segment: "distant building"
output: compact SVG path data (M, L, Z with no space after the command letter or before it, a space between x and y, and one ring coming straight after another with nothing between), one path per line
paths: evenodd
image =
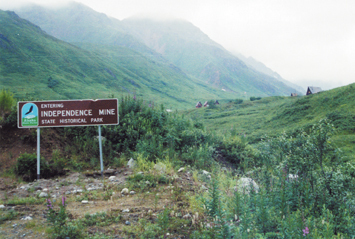
M199 101L196 105L196 108L201 108L202 107L202 103L200 102Z
M307 90L306 95L315 94L320 92L323 90L319 87L317 87L309 86Z
M206 107L210 106L208 105L208 101L206 101L203 106Z
M291 93L291 97L296 97L297 95L297 93Z
M216 99L215 104L219 104L218 99L217 101Z

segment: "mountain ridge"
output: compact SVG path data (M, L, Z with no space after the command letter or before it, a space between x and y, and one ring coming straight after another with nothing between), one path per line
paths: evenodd
M203 33L192 24L181 20L176 25L176 20L163 23L155 21L158 26L150 24L144 24L145 20L134 19L141 25L133 27L132 19L114 20L104 14L98 13L89 8L85 7L85 10L86 17L93 15L94 16L112 20L113 25L105 26L98 25L97 21L90 25L88 22L79 17L84 11L78 10L83 4L71 3L76 6L74 15L70 13L74 10L69 7L56 10L51 10L36 6L30 10L26 10L19 11L20 16L32 21L44 29L48 33L53 34L60 39L74 43L83 42L99 44L118 45L130 48L154 60L167 63L171 63L193 77L221 90L223 89L240 97L246 92L250 95L258 95L262 96L273 95L288 95L295 90L274 78L254 70L249 69L245 64L236 57L226 51L223 47L209 39L207 35ZM170 33L164 35L164 40L156 30L165 24L165 29L170 29ZM142 33L148 30L151 34L151 38L142 37ZM75 23L67 25L64 29L62 23L66 21ZM46 19L52 15L62 16L56 18ZM83 31L79 37L76 29ZM177 26L181 26L181 31L176 31ZM66 34L62 34L63 29L67 30ZM48 14L43 14L44 10ZM88 15L86 11L91 11ZM170 26L174 22L175 26ZM74 22L76 18L80 19ZM38 17L40 14L42 18Z
M210 88L205 84L190 79L184 72L172 65L163 64L146 57L139 53L121 46L111 46L106 48L102 46L98 49L96 45L81 46L67 43L44 32L41 28L26 20L20 18L16 13L7 11L0 11L0 87L5 88L13 92L17 98L62 99L95 98L105 98L112 94L118 96L128 94L133 94L152 102L163 103L175 109L180 108L193 107L196 101L206 98L210 99L221 98L223 93Z

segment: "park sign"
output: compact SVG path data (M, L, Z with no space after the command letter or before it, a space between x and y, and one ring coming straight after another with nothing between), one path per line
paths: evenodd
M24 102L22 101L18 102L18 128L27 128L50 127L84 126L105 125L117 125L119 117L118 114L118 99L100 99L98 100L72 100L50 101L28 101Z

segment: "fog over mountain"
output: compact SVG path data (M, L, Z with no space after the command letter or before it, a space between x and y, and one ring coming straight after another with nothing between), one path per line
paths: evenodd
M229 50L239 52L247 57L253 57L281 75L285 79L294 83L301 82L304 89L309 83L301 79L308 79L312 81L327 84L333 87L352 83L355 79L355 74L352 69L355 64L355 49L354 45L355 39L355 2L347 0L331 1L323 1L319 0L309 1L304 0L296 1L281 1L275 0L265 1L261 0L249 1L245 0L233 1L228 0L214 1L207 0L203 1L198 0L194 1L182 0L178 1L162 0L134 0L130 1L124 0L77 0L97 11L122 20L135 15L148 14L171 16L187 20L195 25L211 38ZM29 2L28 0L14 0L10 1L0 0L0 8L4 10ZM49 5L63 4L63 1L53 0L30 0L34 2Z

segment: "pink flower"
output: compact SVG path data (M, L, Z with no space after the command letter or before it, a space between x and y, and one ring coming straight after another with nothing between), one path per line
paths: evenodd
M307 236L305 235L309 234L309 228L308 227L304 227L306 228L302 230L303 232L303 236Z
M65 206L66 197L62 197L62 205Z
M47 199L47 205L48 209L53 209L50 199Z

